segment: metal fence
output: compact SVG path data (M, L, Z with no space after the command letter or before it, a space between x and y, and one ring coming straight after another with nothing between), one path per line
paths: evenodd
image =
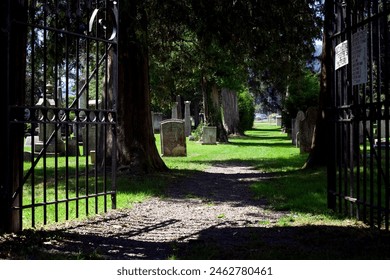
M26 227L36 226L105 211L109 208L115 208L116 190L115 166L117 73L117 32L118 2L111 0L43 0L39 1L7 0L4 4L6 18L3 22L2 36L7 44L3 58L6 63L7 78L2 80L7 85L5 89L6 101L2 108L8 113L1 125L1 129L6 132L4 147L8 148L1 153L5 171L1 176L1 198L3 206L0 210L0 225L3 230L16 231Z
M389 107L390 103L389 86L390 43L389 39L390 1L340 1L326 1L326 21L328 65L327 77L328 91L331 98L328 116L330 123L329 133L332 154L329 161L328 172L329 177L328 186L328 198L329 206L341 213L355 217L368 223L373 227L389 229L389 210L390 143L389 134L390 124Z

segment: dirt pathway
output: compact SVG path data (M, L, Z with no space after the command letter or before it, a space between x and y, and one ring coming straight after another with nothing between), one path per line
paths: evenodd
M164 198L152 198L142 203L138 203L131 209L115 210L103 215L99 215L86 221L73 221L66 224L58 225L53 229L42 231L25 231L20 235L8 235L0 236L0 258L27 258L50 259L76 258L95 259L146 259L150 260L174 258L185 259L364 259L375 259L390 258L390 236L359 227L342 227L323 225L309 226L276 226L277 221L283 216L289 214L268 209L265 200L254 199L249 187L253 181L272 179L268 174L263 174L253 168L237 163L230 163L211 167L204 172L199 172L190 177L184 178L169 187Z
M112 211L106 214L95 217L86 222L71 222L65 225L59 225L56 229L41 233L44 235L40 250L43 255L62 257L80 254L89 258L94 256L98 258L117 259L165 259L175 255L178 248L190 244L212 243L233 250L248 238L249 232L241 233L236 230L227 230L268 225L276 222L283 213L266 210L264 201L254 200L249 189L250 183L265 176L252 168L237 163L235 164L214 166L203 172L198 172L194 176L183 179L168 188L166 195L162 198L153 198L137 204L131 209Z

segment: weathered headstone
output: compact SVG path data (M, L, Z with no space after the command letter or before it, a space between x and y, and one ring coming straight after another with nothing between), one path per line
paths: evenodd
M24 146L31 146L32 144L32 137L34 137L34 144L38 142L39 142L39 136L27 136L25 140Z
M155 133L160 133L160 125L163 119L163 114L161 113L153 112L152 115L153 131Z
M177 118L179 119L183 119L182 104L182 99L180 95L178 95L176 96L177 108Z
M176 102L174 102L171 109L171 118L174 119L178 119L178 103Z
M56 123L49 123L54 117L54 112L49 108L53 108L57 105L53 95L53 87L50 83L46 87L46 94L45 98L41 97L36 104L37 107L41 107L44 109L38 114L40 114L39 118L43 118L44 122L39 123L39 131L38 135L40 140L34 143L34 152L38 153L42 150L46 142L49 145L46 145L46 153L65 153L65 148L64 143L61 138L61 132L60 128L56 128ZM48 143L49 138L53 135L52 140ZM55 144L55 140L57 140L57 150Z
M96 136L96 126L94 125L89 125L87 130L87 126L85 126L82 128L83 142L83 155L89 155L91 150L95 150L97 149ZM97 129L100 131L100 128Z
M191 136L191 124L190 107L191 101L185 101L185 119L184 117L185 125L185 134L187 138L190 134Z
M218 129L214 126L204 126L203 129L202 144L216 144L217 130Z
M300 152L302 153L306 153L311 151L313 137L316 124L317 116L317 108L313 107L309 107L306 113L306 118L300 122L299 130L300 148Z
M161 134L160 140L161 142L161 151L163 156L171 157L178 156L187 156L186 144L185 129L184 121L176 119L172 119L170 120L166 120L161 122L160 134Z
M298 147L299 147L299 130L300 122L305 119L305 113L302 111L298 111L297 115L296 116L293 120L294 120L292 124L292 143Z
M282 116L278 115L277 117L276 115L276 125L280 127L282 126Z
M83 150L83 155L89 155L92 149L93 150L98 150L100 137L99 137L102 130L101 126L91 125L87 125L83 127L82 126L81 132L82 130ZM98 100L98 106L96 104L96 100L89 100L88 103L88 109L90 110L94 110L98 107L101 102L102 101ZM90 117L93 116L93 113L90 113Z

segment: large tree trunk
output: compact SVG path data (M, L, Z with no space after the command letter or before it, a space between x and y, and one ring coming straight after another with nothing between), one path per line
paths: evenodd
M146 13L140 9L140 4L136 1L128 1L121 1L119 35L119 61L118 65L119 71L118 106L118 135L117 139L118 153L118 162L119 166L125 166L130 168L132 172L145 173L168 170L166 166L159 154L156 146L152 126L150 102L148 54L146 40L147 24ZM140 15L141 20L137 20Z
M217 127L217 142L228 143L228 138L227 133L224 127L222 119L222 114L220 102L220 93L216 85L212 83L210 83L204 78L202 81L202 87L203 99L205 115L205 124L208 126L213 126Z
M224 126L228 134L241 134L239 130L239 114L238 105L237 94L235 91L224 88L223 88L221 92L222 102L223 118Z
M107 165L111 165L112 163L114 143L114 132L111 126L98 126L98 137L96 156L97 167L102 167L106 164ZM113 108L114 101L114 92L113 90L116 85L114 80L115 78L114 72L116 67L115 68L116 55L117 55L111 47L108 53L107 69L106 76L104 80L103 91L103 95L102 99L103 109L108 109Z
M310 153L306 162L302 168L309 168L313 167L326 165L327 161L327 145L328 139L327 126L325 118L325 112L327 104L327 97L328 99L327 90L327 65L326 61L327 57L327 48L326 44L325 35L324 36L322 49L321 66L320 89L319 101L318 114L315 128L313 136L312 145Z

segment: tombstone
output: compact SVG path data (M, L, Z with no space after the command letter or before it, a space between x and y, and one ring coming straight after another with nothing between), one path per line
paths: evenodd
M78 103L79 109L86 109L87 107L87 94L83 91L80 96L78 100ZM79 82L79 89L81 90L85 86L86 82L84 79L81 79ZM80 116L84 116L85 113L83 112L81 112Z
M95 150L97 149L96 136L96 126L94 125L88 125L88 131L86 126L85 125L82 129L83 149L83 155L85 156L90 154L91 150ZM99 130L100 132L100 127ZM99 134L98 137L99 139Z
M277 117L276 115L276 125L280 127L282 126L282 116L278 115Z
M47 122L43 123L44 122L39 123L39 130L38 137L39 141L35 142L34 148L34 152L40 153L43 148L46 141L47 142L52 135L56 133L46 147L46 153L65 153L65 148L64 143L61 138L61 129L57 128L55 123L45 123L50 121L54 116L54 112L51 111L50 108L54 108L56 106L56 102L53 95L53 87L50 83L46 87L46 98L41 97L36 104L37 107L42 107L46 109L44 116L41 111L39 118L42 118ZM55 145L55 138L57 141L57 151Z
M389 120L381 120L380 123L380 136L381 138L385 138L386 136L386 125L388 128L390 123ZM379 135L379 129L378 131L378 137ZM379 120L378 123L379 124ZM379 127L379 125L377 126Z
M177 110L177 118L179 119L183 119L182 104L182 99L180 95L178 95L176 96Z
M171 110L171 118L174 119L178 119L178 103L176 102L174 102L172 107Z
M216 144L217 132L217 128L214 126L204 126L203 129L202 144L207 144L209 145Z
M306 153L311 151L313 137L316 124L317 116L317 108L313 107L309 107L306 113L306 115L305 119L300 122L299 131L300 153Z
M298 139L299 134L299 130L300 122L305 119L305 113L302 111L298 111L297 115L296 116L293 120L292 125L292 143L298 147L299 147L299 137Z
M34 137L34 145L37 142L39 142L39 136L27 136L25 140L24 146L31 146L32 144L32 137Z
M160 125L163 119L163 115L162 113L158 113L152 112L152 117L153 129L153 133L160 133Z
M296 120L297 119L293 118L291 120L291 134L292 144L295 145L296 145L296 131L295 124Z
M169 119L171 120L166 120L161 122L160 132L161 136L160 138L161 144L161 149L162 155L168 157L183 156L187 156L186 145L185 128L185 124L183 120L173 119Z
M184 117L185 125L185 133L186 137L190 136L191 134L191 124L190 107L191 101L185 101L185 119Z
M88 130L86 129L87 125L86 125L81 128L83 145L83 155L85 156L90 154L91 150L97 150L98 148L98 144L96 140L98 140L100 139L101 126L92 125L88 125ZM89 100L88 103L88 109L91 110L95 110L101 104L101 100L98 100L97 106L96 104L96 100ZM93 113L91 113L89 117L93 117ZM98 130L97 135L97 139L96 138L96 129Z

